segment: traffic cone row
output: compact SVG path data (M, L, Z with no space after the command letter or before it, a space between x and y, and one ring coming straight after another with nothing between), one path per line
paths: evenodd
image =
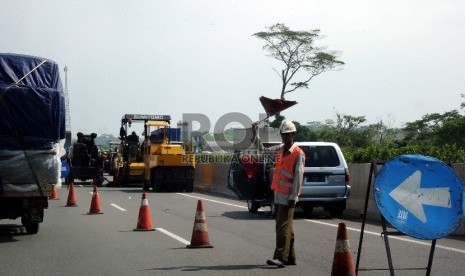
M337 237L334 256L331 275L334 276L354 276L356 275L346 227L345 223L339 223L338 228ZM187 248L214 248L209 242L208 230L203 205L201 200L198 200L192 236L190 245L187 245ZM137 225L134 231L154 231L152 224L150 211L147 197L145 191L142 196ZM94 184L93 195L90 209L88 214L103 214L100 207L100 201L97 188ZM70 185L67 203L66 207L77 207L74 189L74 185L72 182ZM52 198L57 197L55 189Z
M331 276L354 276L356 275L351 251L348 238L348 235L345 223L339 223L338 228L337 237L334 256Z
M202 201L198 200L192 236L190 245L187 245L187 248L213 248L209 241L208 231ZM139 211L137 226L133 231L154 231L148 201L145 191L142 195L141 205ZM97 188L94 184L93 195L89 212L86 214L103 214L100 205L100 200ZM77 206L73 183L70 183L69 192L66 207L75 207Z

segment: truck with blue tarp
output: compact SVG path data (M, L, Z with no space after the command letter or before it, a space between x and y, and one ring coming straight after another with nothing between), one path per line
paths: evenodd
M58 189L61 185L61 162L60 157L65 154L64 146L65 136L65 99L58 65L54 61L44 58L18 54L0 53L0 219L20 219L28 234L37 234L39 227L39 223L43 222L44 211L48 206L48 198L52 195L53 189Z

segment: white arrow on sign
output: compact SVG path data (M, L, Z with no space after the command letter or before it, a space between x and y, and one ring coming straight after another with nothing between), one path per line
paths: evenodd
M428 205L448 208L452 208L451 205L450 191L448 187L440 188L420 188L421 178L421 171L417 170L393 190L389 194L391 197L410 212L422 222L426 224L427 220L424 212L423 205Z

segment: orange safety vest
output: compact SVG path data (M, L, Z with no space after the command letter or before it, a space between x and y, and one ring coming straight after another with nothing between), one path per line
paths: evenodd
M297 145L290 154L284 155L282 153L282 149L279 149L277 155L277 161L274 168L272 186L271 184L271 189L287 195L292 195L292 187L294 179L295 171L294 165L299 155L301 154L305 157L304 153ZM302 194L301 193L301 189L299 189L298 195Z

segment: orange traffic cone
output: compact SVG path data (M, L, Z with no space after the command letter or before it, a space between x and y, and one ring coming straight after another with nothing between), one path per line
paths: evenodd
M151 216L148 201L144 192L142 196L141 204L138 217L137 228L133 230L136 231L153 231L155 230L152 225Z
M48 199L53 200L57 200L59 199L58 196L55 185L52 190L52 196Z
M70 185L69 192L68 196L67 203L66 207L77 207L75 195L74 190L74 185L73 181Z
M192 236L190 245L187 245L187 248L213 248L213 246L209 244L208 229L207 230L206 218L204 213L202 201L198 200L195 218Z
M94 186L93 191L93 195L89 212L86 214L103 214L103 212L101 211L99 195L98 196L98 191L96 186Z
M354 276L356 275L354 266L353 259L349 243L348 236L345 223L339 223L338 227L337 238L333 262L332 271L331 275L334 276L338 275L339 276Z

